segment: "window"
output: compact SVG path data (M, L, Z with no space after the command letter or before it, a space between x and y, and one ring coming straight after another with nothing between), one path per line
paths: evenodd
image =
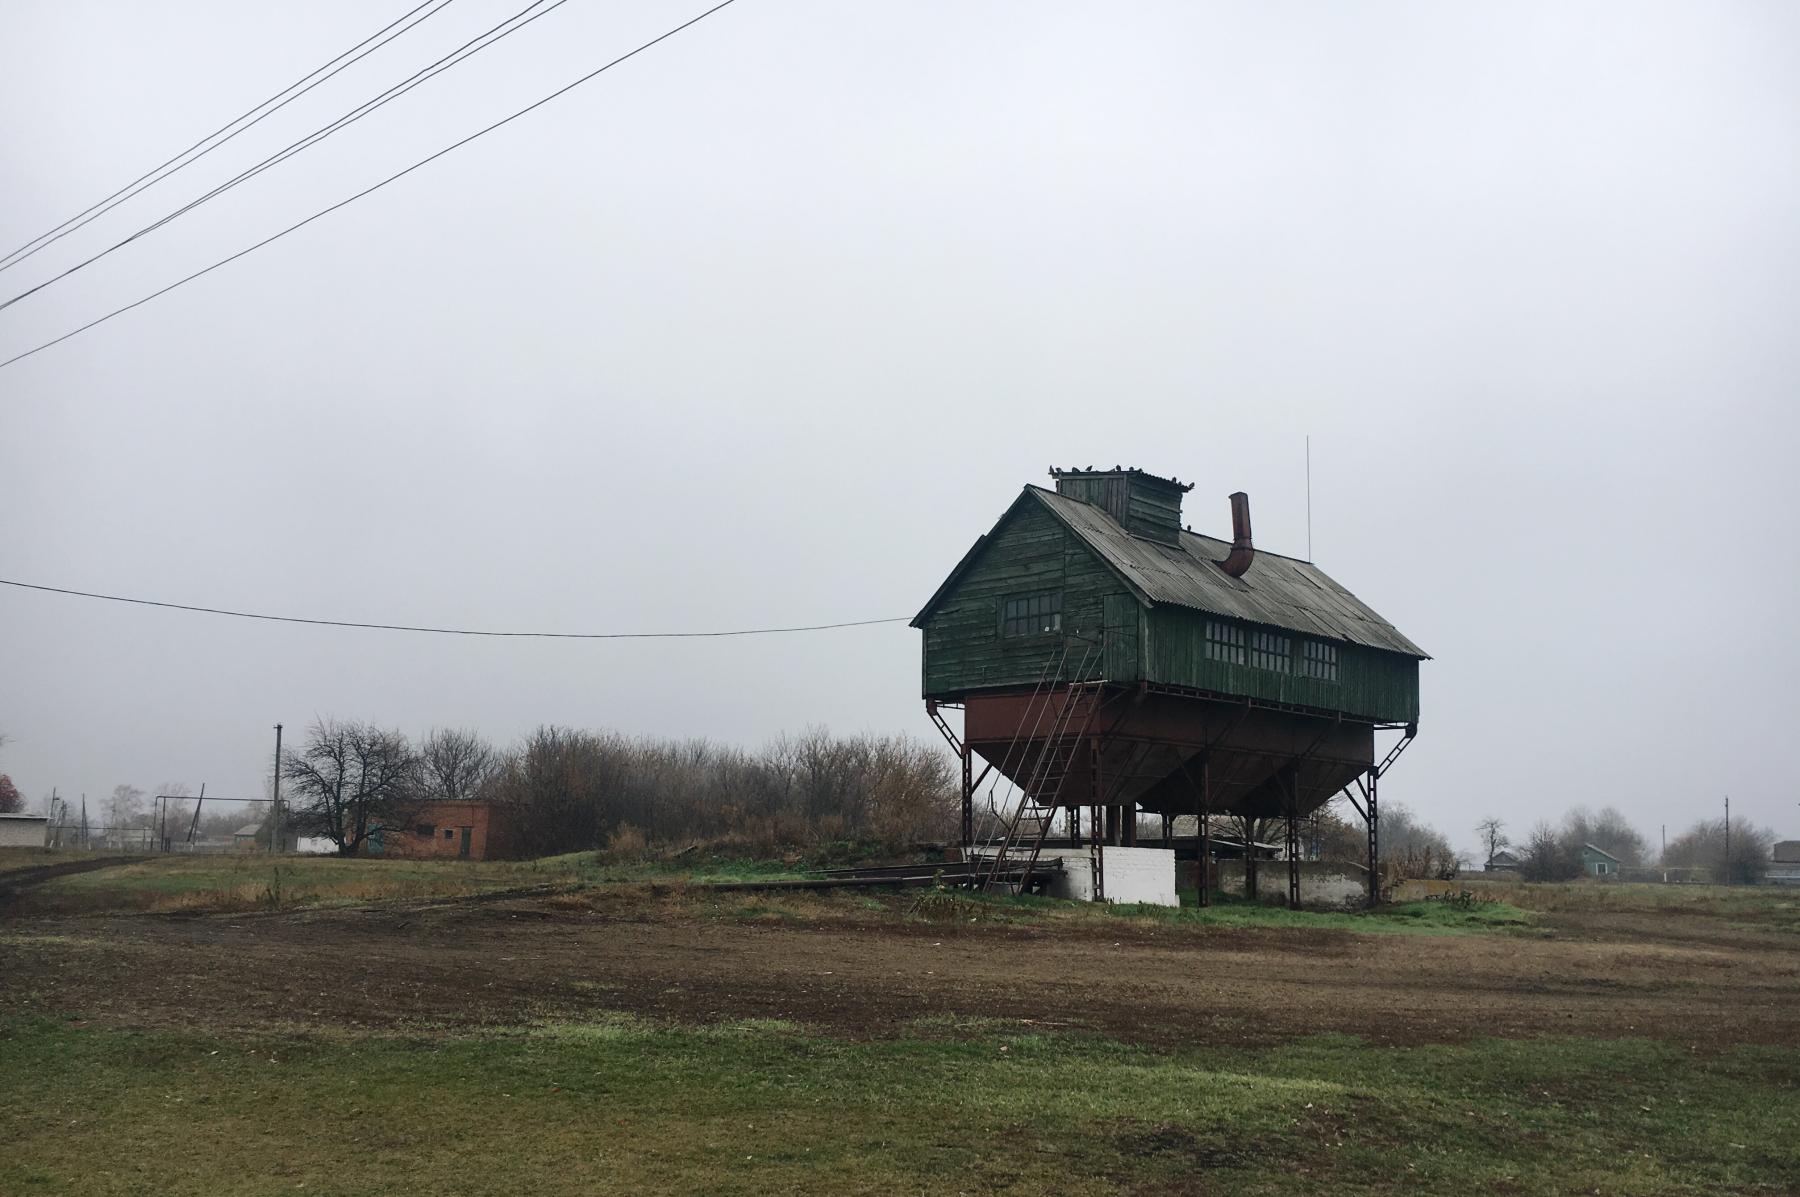
M1245 632L1243 628L1222 621L1208 620L1206 624L1206 655L1208 659L1224 661L1228 663L1241 665L1246 663Z
M435 829L434 825L427 823L421 823L416 826L415 831L419 836L430 837L435 834Z
M1291 672L1291 645L1288 637L1271 632L1257 631L1250 635L1250 663L1258 668L1283 673Z
M1304 677L1333 682L1338 681L1338 651L1335 645L1308 640L1303 642L1301 673Z
M1061 592L1044 592L1005 599L1002 607L1002 635L1014 636L1061 632Z
M449 839L454 838L454 833L453 829L447 828L443 831L444 838Z

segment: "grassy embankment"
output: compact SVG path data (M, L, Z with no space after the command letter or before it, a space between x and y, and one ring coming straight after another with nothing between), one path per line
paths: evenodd
M153 856L112 867L54 878L27 891L20 906L23 911L76 913L108 911L211 912L460 896L539 886L574 887L649 880L706 882L769 875L797 875L783 862L707 861L684 867L676 862L612 862L591 851L527 861L411 860L241 854ZM0 882L14 870L93 858L88 854L0 853Z
M119 911L205 913L457 897L545 886L568 890L650 882L697 886L715 882L804 876L805 861L679 860L612 860L591 851L522 862L242 856L160 856L50 880L26 893L23 912L68 913ZM1507 904L1484 902L1463 909L1444 902L1413 902L1373 912L1299 912L1221 899L1202 909L1189 890L1180 909L1139 906L1111 907L1032 898L982 898L956 894L934 907L915 893L873 898L864 908L936 919L1047 923L1099 918L1137 920L1187 927L1301 927L1326 930L1439 934L1528 927L1529 917ZM817 917L821 904L808 893L780 893L751 899L741 894L725 903L760 918L779 917L785 910ZM856 908L836 903L831 912L854 914ZM0 877L15 863L0 861Z
M842 1042L773 1022L685 1030L619 1019L456 1038L278 1036L250 1039L105 1031L50 1019L0 1024L0 1089L19 1098L0 1107L0 1192L57 1194L372 1193L407 1190L440 1194L1042 1192L1190 1191L1262 1193L1788 1191L1800 1169L1792 1095L1800 1085L1800 1051L1743 1048L1704 1058L1655 1042L1536 1040L1382 1050L1348 1037L1319 1037L1264 1051L1197 1048L1165 1053L1003 1024L924 1022L879 1043Z
M528 861L342 859L334 857L160 856L95 871L55 878L26 892L20 912L152 911L157 912L210 912L453 897L542 886L570 888L653 882L680 885L807 876L817 862L801 858L766 861L697 857L617 859L590 851ZM1043 899L971 899L970 916L985 920L1030 921L1095 918L1144 919L1195 927L1303 927L1320 930L1438 934L1483 931L1531 932L1538 914L1605 912L1631 913L1681 911L1759 927L1800 932L1800 895L1756 887L1578 883L1546 885L1476 880L1450 882L1407 882L1397 892L1402 901L1373 912L1298 912L1222 899L1203 909L1186 890L1181 909L1083 906ZM13 869L91 858L85 853L52 853L0 851L0 881ZM803 895L781 896L757 903L765 912L807 902ZM1477 899L1466 906L1433 899L1466 891Z

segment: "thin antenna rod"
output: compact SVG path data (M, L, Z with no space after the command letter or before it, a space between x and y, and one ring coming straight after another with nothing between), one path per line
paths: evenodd
M1306 445L1306 509L1307 531L1307 559L1310 564L1313 559L1311 508L1310 455L1310 433L1305 437Z

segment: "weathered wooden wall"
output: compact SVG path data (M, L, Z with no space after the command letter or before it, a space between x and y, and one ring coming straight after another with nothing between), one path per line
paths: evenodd
M1148 609L1086 544L1043 506L1024 502L990 536L987 545L924 623L923 690L926 697L953 698L972 690L1035 685L1064 644L1060 634L1001 635L1003 600L1044 591L1061 591L1063 630L1093 639L1105 633L1105 652L1077 670L1086 645L1076 641L1055 680L1145 681L1331 711L1383 722L1415 722L1419 717L1418 661L1405 655L1336 641L1339 674L1335 682L1301 676L1298 667L1302 635L1285 631L1294 650L1295 670L1283 672L1211 659L1206 649L1206 613L1167 604Z
M1205 632L1206 614L1181 608L1159 607L1151 610L1146 621L1145 680L1335 711L1391 722L1415 722L1419 717L1418 662L1412 658L1355 645L1338 643L1338 679L1334 682L1208 659ZM1302 636L1284 631L1297 649Z
M925 628L923 693L927 696L944 696L975 688L1036 685L1050 659L1062 652L1063 637L1051 634L1004 637L1000 634L1002 600L1049 589L1063 592L1063 630L1097 638L1104 616L1106 595L1126 595L1124 586L1042 506L1025 504L992 535L987 549L931 617ZM1087 646L1076 642L1058 681L1093 680L1103 676L1104 664L1097 658L1077 677L1075 667Z

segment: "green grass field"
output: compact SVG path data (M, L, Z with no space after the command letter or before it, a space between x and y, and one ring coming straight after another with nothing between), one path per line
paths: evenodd
M1472 902L1416 899L1369 912L1313 913L1227 901L1169 910L944 893L706 893L683 883L796 875L806 861L616 861L585 853L525 863L170 856L54 879L24 894L53 918L39 930L24 910L0 933L0 963L38 969L0 1028L0 1194L460 1194L1063 1193L1796 1193L1800 1182L1800 1045L1765 1034L1690 1043L1685 1019L1649 1039L1630 1010L1663 992L1703 1015L1710 991L1754 959L1761 967L1733 996L1775 1010L1797 998L1793 896L1702 887L1488 887ZM1261 970L1275 982L1330 990L1339 968L1358 970L1370 1040L1299 1025L1273 1046L1232 1046L1233 1035L1117 1041L1092 1031L1054 1030L1056 1007L1027 1021L987 1018L945 974L937 1014L843 1027L709 1016L681 1022L531 1002L482 1023L418 1020L350 1026L329 1016L331 985L383 985L394 943L357 947L354 968L332 969L333 927L356 928L367 914L329 909L535 888L556 889L467 919L440 905L457 935L410 945L405 984L437 984L477 1008L488 991L438 964L434 945L480 934L502 958L567 942L647 945L669 934L690 945L658 986L714 977L720 941L682 928L741 923L758 956L788 952L795 974L744 980L803 997L820 967L820 937L896 950L965 931L994 952L1029 951L1061 930L1124 962L1178 951L1196 970ZM192 989L175 989L167 1006L121 1003L91 985L55 986L69 968L125 988L154 951L203 986L225 984L203 963L263 943L276 925L297 929L268 948L267 968L231 978L235 1031L215 1033L185 1012ZM1562 972L1441 973L1429 994L1383 960L1420 962L1452 949L1475 966L1529 952ZM1445 1002L1531 1003L1546 1016L1492 1040L1485 1020L1443 1032ZM1571 1001L1600 1014L1589 1039L1549 1034ZM592 1001L610 992L604 956L570 958ZM282 976L298 959L286 945L303 945L313 995L290 1004ZM1654 916L1649 932L1605 940L1614 913ZM508 911L538 911L555 919L527 940ZM38 862L5 856L0 873ZM1422 997L1437 1011L1411 1022Z
M42 911L96 912L104 910L197 913L457 896L546 885L575 887L650 881L698 883L803 875L784 862L742 861L612 861L593 851L525 861L414 860L240 854L155 856L108 868L53 878L31 890L27 909ZM94 859L91 853L0 852L0 881L11 870Z
M11 1020L0 1033L0 1089L21 1098L0 1107L0 1191L22 1194L375 1194L1063 1192L1600 1192L1605 1193L1790 1192L1800 1169L1793 1094L1800 1090L1800 1052L1743 1048L1705 1057L1653 1042L1541 1040L1379 1050L1347 1037L1318 1037L1263 1051L1204 1049L1156 1052L1082 1036L1047 1036L1001 1025L922 1025L880 1043L839 1042L776 1023L740 1023L686 1030L620 1019L454 1038L275 1036L236 1039L107 1031L48 1021Z
M120 911L202 913L454 897L542 886L576 889L648 882L697 887L715 883L807 877L805 861L699 860L612 860L597 852L582 852L522 862L338 858L326 856L268 858L260 855L158 856L108 868L54 878L31 891L28 909L46 912ZM1532 918L1508 902L1483 901L1465 909L1440 901L1412 901L1369 912L1298 912L1216 896L1211 906L1201 908L1192 890L1182 893L1182 908L1080 904L1050 899L953 895L937 913L915 895L877 899L874 909L914 909L937 916L1034 923L1095 918L1145 920L1173 926L1302 928L1449 935L1484 930L1529 930ZM808 895L789 891L746 901L758 913L776 917L784 909L811 909ZM0 873L34 864L90 859L85 853L52 855L24 854L0 856Z

